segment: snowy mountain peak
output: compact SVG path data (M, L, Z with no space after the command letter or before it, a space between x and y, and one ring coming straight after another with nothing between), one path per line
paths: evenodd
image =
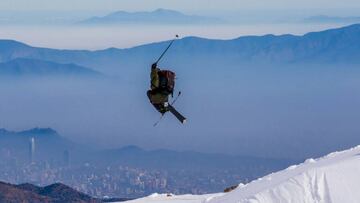
M166 195L153 195L145 198L132 201L132 203L151 202L193 202L204 203L202 202L215 203L267 203L290 202L295 203L299 202L320 203L343 203L360 202L360 145L351 149L345 151L332 153L324 157L317 159L308 159L302 164L291 166L286 169L276 173L271 174L245 185L241 184L234 191L227 193L223 193L203 195L184 195L180 196Z

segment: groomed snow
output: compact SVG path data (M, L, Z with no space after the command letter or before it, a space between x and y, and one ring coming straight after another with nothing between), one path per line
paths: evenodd
M126 201L126 203L168 203L166 202L173 203L198 203L207 202L213 198L224 194L222 193L218 193L220 194L197 195L179 195L177 196L173 195L169 196L166 194L153 194L147 197L130 201Z
M284 170L276 173L271 174L245 185L240 184L238 188L229 193L223 193L203 195L191 195L171 196L155 194L138 200L129 201L129 203L141 203L145 202L152 203L158 202L163 203L167 202L172 203L277 203L281 202L304 203L360 203L360 146L344 151L332 153L320 159L308 159L302 164L295 166L291 166Z

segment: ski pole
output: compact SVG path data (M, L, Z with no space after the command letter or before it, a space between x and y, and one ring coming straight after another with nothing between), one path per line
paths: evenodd
M159 62L168 50L176 39L180 36L178 34L177 36L176 34L175 39L173 39L165 50L161 55L157 61L156 60L156 64Z
M171 106L174 104L175 104L175 103L180 96L181 95L181 91L179 91L177 97L172 101ZM163 117L164 117L165 113L163 114L162 114L158 121L153 125L155 127L159 124Z

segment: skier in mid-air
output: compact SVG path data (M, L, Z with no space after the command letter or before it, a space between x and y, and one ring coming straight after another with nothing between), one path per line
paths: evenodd
M162 114L166 113L168 111L167 108L169 97L169 95L173 95L174 82L173 82L175 75L176 74L170 71L162 71L158 68L156 63L154 63L151 67L151 75L150 73L151 81L151 88L147 93L147 95L150 101L157 110Z
M147 95L149 99L151 104L162 114L161 119L165 113L169 111L182 123L186 123L186 118L179 113L175 109L172 105L176 102L177 98L180 96L181 92L179 92L178 96L173 100L171 104L169 102L169 97L173 96L175 84L175 73L169 70L162 70L158 67L158 63L170 47L174 41L174 39L166 49L157 61L151 65L151 72L150 76L151 80L150 85L150 90L147 91ZM155 125L159 124L157 122Z

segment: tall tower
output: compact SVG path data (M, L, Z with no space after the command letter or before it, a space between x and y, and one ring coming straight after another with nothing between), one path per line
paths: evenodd
M35 147L35 138L33 137L31 137L29 141L29 160L30 164L34 163Z

